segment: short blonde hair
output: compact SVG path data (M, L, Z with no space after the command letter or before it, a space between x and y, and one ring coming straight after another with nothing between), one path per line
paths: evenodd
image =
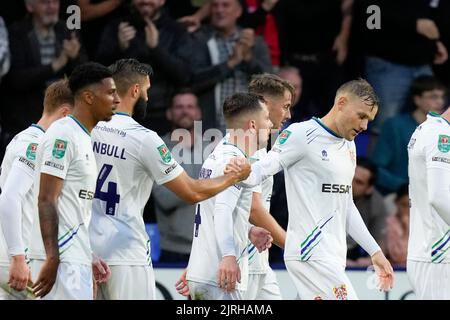
M51 114L53 113L60 107L64 104L67 104L72 107L74 106L74 97L68 85L68 79L63 79L55 82L48 86L45 92L44 101L44 113Z

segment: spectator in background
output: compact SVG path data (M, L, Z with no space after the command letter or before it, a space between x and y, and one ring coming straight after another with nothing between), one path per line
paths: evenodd
M433 19L436 23L440 32L440 38L442 42L446 48L450 48L450 1L441 0L439 1L434 1L429 5L432 7L432 11ZM444 64L434 64L433 68L437 77L443 82L448 90L450 90L450 59L447 59Z
M299 105L300 98L302 94L302 89L303 81L298 68L291 66L286 66L280 68L277 73L277 75L286 80L290 82L294 87L295 93L292 110L292 118L289 123L302 121L307 119L302 117L302 111ZM284 125L286 126L289 124L287 123Z
M127 15L128 11L128 1L124 0L77 0L77 3L81 11L81 30L80 30L84 46L90 59L94 59L99 44L100 38L105 27L109 22L120 17Z
M410 138L416 127L426 120L427 112L441 113L443 109L445 101L445 87L434 76L420 76L414 80L411 86L410 91L411 98L414 108L412 112L398 115L385 121L381 128L379 137L376 144L372 155L372 159L377 168L378 177L376 183L377 186L383 194L393 193L402 185L408 181L408 157L407 148Z
M365 49L366 61L365 71L367 80L372 84L380 99L380 105L377 117L370 128L373 133L378 133L385 120L400 113L405 106L412 81L420 75L432 75L432 64L443 64L448 58L447 49L440 40L440 30L432 19L430 11L430 3L435 1L411 0L362 0L358 2L357 10L361 10L361 21L356 22L361 33L359 41L361 46ZM379 6L381 13L381 29L368 29L366 9L371 5Z
M280 66L280 48L277 23L273 12L279 0L239 0L243 10L242 14L238 20L238 25L244 28L251 28L255 30L255 34L262 36L267 44L270 52L271 60L273 66ZM179 21L184 24L189 32L193 32L197 31L201 24L201 22L210 17L211 9L211 0L207 0L201 8L197 10L194 14L186 16L180 18Z
M128 16L114 20L105 27L98 48L97 59L104 64L110 64L121 58L134 58L143 63L147 63L154 66L155 75L151 87L148 112L146 118L142 121L143 125L161 134L171 129L165 118L165 112L170 103L170 98L173 94L176 87L186 85L190 77L190 63L192 55L192 43L189 35L182 26L170 18L163 8L165 0L131 0L131 8Z
M367 158L358 157L355 173L352 184L353 199L369 231L380 246L383 247L383 232L385 228L388 213L382 196L376 189L374 185L376 178L376 168ZM347 266L367 266L372 264L371 259L358 245L352 238L347 237L348 252L347 253Z
M200 104L203 108L203 129L217 128L225 132L225 124L222 109L223 102L225 98L237 92L246 92L250 75L266 72L270 73L272 69L268 48L261 37L255 35L253 29L241 29L236 22L243 12L239 0L211 0L211 24L205 26L194 35L197 42L194 57L196 59L194 72L192 80L192 86L199 95Z
M406 267L408 242L409 236L409 221L410 223L408 184L404 184L396 191L396 198L395 202L396 206L396 213L386 218L386 233L385 248L386 256L393 266L402 267Z
M59 0L26 0L25 4L29 14L25 19L17 22L10 26L9 35L11 58L11 66L9 74L5 77L2 98L3 105L8 106L8 109L2 109L2 142L5 146L16 133L28 127L29 123L37 121L41 115L45 88L51 83L71 73L75 66L87 60L86 56L76 33L68 30L64 21L59 20Z
M313 116L322 117L328 112L329 106L333 104L335 93L344 80L344 72L342 66L347 56L349 35L351 24L351 9L353 0L285 0L280 2L277 14L279 17L278 21L282 59L282 64L287 64L300 68L304 81L302 99L299 104L304 118Z
M0 17L0 84L4 75L8 73L10 66L10 54L8 36L8 32L4 22L1 16Z
M177 162L182 166L189 176L197 179L203 162L203 151L206 147L206 143L202 139L201 131L194 131L194 121L201 121L201 112L197 98L194 94L189 91L181 91L173 97L171 107L166 111L167 119L171 123L173 131L166 134L162 138ZM159 261L162 262L188 262L190 253L192 241L195 210L195 205L189 205L168 189L163 186L159 186L155 185L152 192L154 198L157 223L160 234L161 255Z

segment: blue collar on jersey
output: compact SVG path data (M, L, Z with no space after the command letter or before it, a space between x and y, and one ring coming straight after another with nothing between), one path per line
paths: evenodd
M248 159L248 155L236 145L228 142L226 141L224 141L223 145L230 145L235 147L240 151L242 152L246 159L247 157Z
M433 117L438 117L442 119L448 124L450 125L450 122L448 121L439 114L434 112L430 112L427 114Z
M91 136L90 132L87 129L81 122L72 115L71 114L67 116L69 117L75 121L82 129L84 132L90 136Z
M37 124L33 124L35 123L31 124L31 127L34 127L39 129L43 132L45 133L45 131L42 127Z
M127 113L123 112L115 112L115 115L119 115L131 117L131 115Z
M312 117L313 121L314 120L329 133L335 137L340 139L344 138L340 136L339 135L329 128L319 119L315 117Z

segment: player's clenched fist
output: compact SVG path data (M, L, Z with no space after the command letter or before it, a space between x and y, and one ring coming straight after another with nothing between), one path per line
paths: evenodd
M242 157L236 157L232 159L231 159L229 163L226 166L224 170L224 174L229 174L234 175L236 179L236 183L244 180L247 179L251 172L251 166L247 159L246 159Z

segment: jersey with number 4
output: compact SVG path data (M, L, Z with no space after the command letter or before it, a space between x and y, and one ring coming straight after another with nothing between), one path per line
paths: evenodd
M99 171L93 206L93 216L90 228L90 233L93 251L111 265L151 265L150 241L148 237L143 219L143 212L154 182L159 185L169 182L177 177L185 170L175 161L167 147L159 136L154 132L142 126L127 114L118 113L108 122L100 122L94 129L92 133L92 144Z
M199 203L196 208L196 213L194 223L194 231L192 247L189 261L187 269L187 280L209 284L217 287L217 273L222 257L215 234L214 215L216 196ZM236 186L229 187L233 192L235 197L238 198L237 203L232 213L235 250L234 250L241 274L241 283L237 283L236 288L240 290L246 290L248 279L248 247L249 217L251 207L252 195L253 190ZM239 148L226 142L227 139L223 139L216 147L203 164L200 174L200 179L208 179L222 176L226 165L233 157L244 157L245 155Z
M408 260L436 263L450 263L450 256L449 252L450 244L450 227L441 217L431 205L429 201L429 194L426 170L433 167L442 170L450 170L450 123L440 116L436 114L429 114L426 121L419 126L413 134L408 145L409 163L409 185L410 207L410 231L408 249ZM448 199L450 202L450 189Z
M37 149L41 139L44 134L44 130L37 125L33 125L17 134L7 146L1 167L0 184L1 191L3 190L8 174L12 167L17 167L28 174L30 178L34 179L36 168L36 157ZM30 240L33 220L37 213L37 196L33 185L22 201L22 237L25 248L25 253L28 254L28 247ZM0 229L0 265L9 265L9 258L7 245L1 227Z

